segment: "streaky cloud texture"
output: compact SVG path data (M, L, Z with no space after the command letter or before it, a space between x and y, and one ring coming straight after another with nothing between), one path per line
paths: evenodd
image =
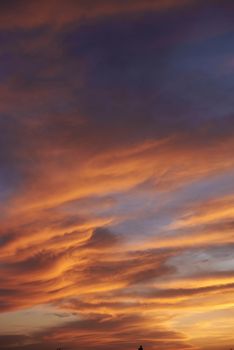
M49 1L9 0L0 2L0 292L0 350L35 350L62 347L66 349L137 349L141 343L146 350L173 349L196 350L229 349L233 346L234 288L234 193L233 189L234 177L234 46L233 2L226 0L193 1L185 0L85 0Z

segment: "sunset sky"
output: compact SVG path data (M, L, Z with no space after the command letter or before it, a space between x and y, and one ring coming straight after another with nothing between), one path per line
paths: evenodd
M234 0L0 0L0 350L51 350L62 347L66 350L136 350L141 343L145 350L229 350L234 344Z

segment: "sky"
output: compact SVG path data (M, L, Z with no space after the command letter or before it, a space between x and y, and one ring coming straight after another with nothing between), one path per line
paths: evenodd
M0 0L0 350L49 350L61 347L67 350L136 350L141 343L145 350L226 350L234 347L233 323L234 319L234 23L234 1L228 0Z

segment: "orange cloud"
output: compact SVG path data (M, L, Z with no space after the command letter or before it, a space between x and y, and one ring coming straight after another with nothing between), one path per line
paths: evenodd
M43 0L41 1L36 0L32 2L27 0L24 0L19 3L15 2L11 3L4 1L1 4L1 28L28 28L39 27L43 25L52 24L56 27L62 25L74 22L82 22L86 20L119 14L130 13L139 13L143 11L158 11L172 8L176 6L191 4L191 0L148 0L143 2L139 0L133 2L131 0L115 2L117 1L98 0L87 1L81 0L75 1L71 0L65 1L55 1L53 0L49 2Z
M193 37L200 38L200 25L198 32L192 28L180 37L180 33L187 27L178 25L187 13L191 19L191 1L180 0L158 1L24 1L0 2L0 16L3 39L0 91L0 125L2 132L0 142L0 326L5 314L12 322L12 334L0 334L0 349L10 347L20 350L57 347L58 342L68 347L96 348L114 350L121 346L133 350L142 343L147 350L179 348L188 349L209 348L208 343L231 344L233 337L229 326L225 327L225 320L232 317L234 281L233 258L233 178L234 160L233 123L229 98L231 82L226 84L207 68L209 79L204 79L204 65L211 62L207 47L211 50L214 61L218 59L213 52L221 48L215 46L218 39L212 25L203 39L212 41L205 46ZM43 305L44 310L37 331L27 322L19 327L13 323L15 314L28 313L33 318L38 317L35 308ZM147 26L149 18L145 18L142 32L135 35L143 14L158 11L168 15L169 22L160 21ZM47 311L64 320L53 327L43 326L43 320L50 319ZM119 17L127 19L130 14L136 19L119 33ZM110 43L105 35L110 29L117 43ZM115 22L101 23L100 19L115 18ZM86 26L76 31L73 26L85 22ZM227 28L220 26L216 31L226 33ZM213 327L219 327L220 331L216 338ZM220 315L220 323L212 318ZM128 30L133 30L133 34L128 37ZM216 98L222 89L222 98Z

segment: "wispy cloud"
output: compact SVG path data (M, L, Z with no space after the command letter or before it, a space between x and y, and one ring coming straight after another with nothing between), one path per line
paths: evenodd
M209 349L210 344L232 347L233 337L229 321L233 316L234 270L233 249L234 245L233 224L234 125L233 120L233 22L231 16L233 5L228 1L87 1L1 1L0 8L0 114L0 348L23 350L55 347L60 344L70 348L134 349L142 343L148 349Z

